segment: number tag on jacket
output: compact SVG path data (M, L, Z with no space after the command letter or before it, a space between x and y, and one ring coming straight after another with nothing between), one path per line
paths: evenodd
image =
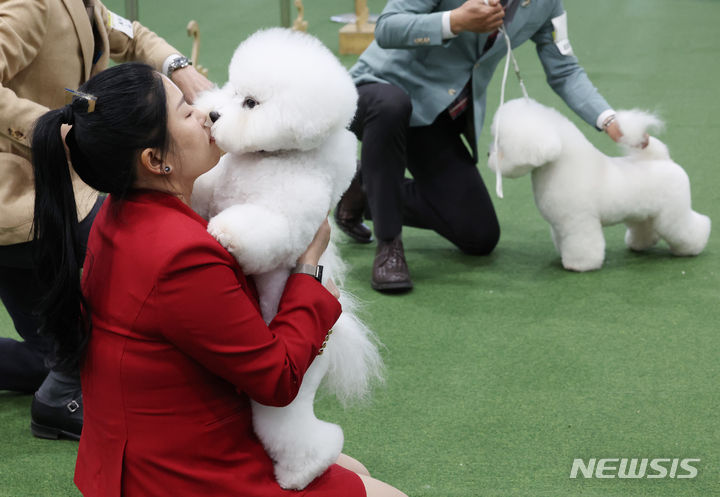
M574 55L568 36L567 19L567 12L563 12L563 14L552 19L552 23L554 28L553 37L555 43L562 55Z
M112 12L108 11L108 28L116 30L122 32L132 39L134 36L133 26L131 21Z

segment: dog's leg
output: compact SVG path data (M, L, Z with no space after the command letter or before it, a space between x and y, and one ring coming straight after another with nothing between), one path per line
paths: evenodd
M625 242L628 248L634 251L643 251L649 249L659 241L660 237L655 228L654 220L650 218L646 220L637 222L626 222L627 229L625 236Z
M558 253L561 253L560 249L559 240L559 236L551 224L550 229L552 242L555 248Z
M260 297L260 303L261 313L265 322L269 324L277 313L280 300L284 291L285 285L290 273L290 269L279 267L270 272L255 274L254 279L257 290Z
M292 246L290 240L291 227L284 215L255 204L236 204L222 211L211 219L208 224L208 232L235 257L246 273L253 274L268 272L282 265L292 251L288 247Z
M316 357L304 377L298 394L290 405L281 408L265 406L252 402L254 428L264 447L274 462L275 476L281 487L286 489L301 490L337 460L342 450L344 439L341 428L337 425L317 419L314 412L313 405L316 391L328 368L328 361L324 354Z
M555 232L558 238L557 242L560 249L563 267L568 270L581 272L600 269L604 260L605 242L600 222L596 219L581 219L565 224L555 226Z
M658 218L657 227L658 233L668 244L673 255L680 256L691 256L698 255L706 246L711 230L711 222L709 217L691 210L685 214L671 213Z

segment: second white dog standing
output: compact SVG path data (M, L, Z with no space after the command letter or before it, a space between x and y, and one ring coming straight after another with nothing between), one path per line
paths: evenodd
M357 142L347 128L356 111L357 91L348 73L331 52L315 38L304 33L276 28L255 33L236 48L229 69L229 81L223 88L209 92L196 103L198 107L213 114L212 135L226 154L215 168L197 180L193 193L193 208L209 221L208 231L235 256L245 273L253 275L259 293L262 316L269 323L275 315L289 273L328 213L348 187L356 170ZM316 419L313 406L316 391L322 380L342 402L367 396L372 379L381 379L382 362L372 332L355 316L353 297L341 290L342 313L322 355L317 356L306 373L295 401L283 408L269 407L252 402L254 429L275 464L275 477L284 489L302 489L338 459L344 442L340 426ZM320 262L325 268L324 276L342 282L344 266L332 242Z
M552 239L561 256L564 268L576 271L598 270L603 264L605 245L602 227L625 222L627 229L625 240L628 247L637 251L647 250L662 239L667 242L672 253L679 256L695 256L703 250L709 238L711 223L709 218L692 210L689 179L683 168L671 160L667 147L652 136L646 148L639 148L646 130L662 125L655 116L637 110L617 112L617 121L623 134L622 142L627 154L622 157L608 157L593 146L571 121L558 112L531 99L524 98L510 101L498 109L491 130L499 143L491 148L488 163L490 168L505 177L516 178L531 172L533 191L538 209L551 226Z

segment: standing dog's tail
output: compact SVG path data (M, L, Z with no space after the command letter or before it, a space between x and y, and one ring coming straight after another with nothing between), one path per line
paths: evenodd
M628 155L646 160L669 160L670 156L667 148L662 142L655 138L646 136L650 132L661 132L664 127L663 121L653 114L639 110L638 109L618 111L616 119L622 134L619 142L623 149L626 155ZM647 145L643 148L643 144L647 141Z

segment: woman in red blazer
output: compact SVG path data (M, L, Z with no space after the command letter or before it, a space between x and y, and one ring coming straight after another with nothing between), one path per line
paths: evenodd
M188 105L177 88L166 78L139 64L126 64L109 69L89 80L69 106L48 113L37 122L33 140L33 161L36 185L35 234L43 251L38 257L38 268L49 290L42 309L43 331L55 337L58 366L81 365L84 406L84 423L74 480L84 496L106 497L201 496L403 496L397 489L369 477L360 463L345 457L340 462L355 472L336 463L301 492L285 491L275 482L272 463L252 430L249 398L274 407L289 404L297 393L304 374L341 311L338 300L309 274L293 274L288 280L277 316L268 326L262 321L254 288L235 261L206 231L206 222L188 207L194 180L216 164L221 154L204 124L206 117ZM64 144L77 174L92 187L110 194L93 224L81 284L75 232L77 221ZM316 265L329 240L329 228L326 222L297 263Z

